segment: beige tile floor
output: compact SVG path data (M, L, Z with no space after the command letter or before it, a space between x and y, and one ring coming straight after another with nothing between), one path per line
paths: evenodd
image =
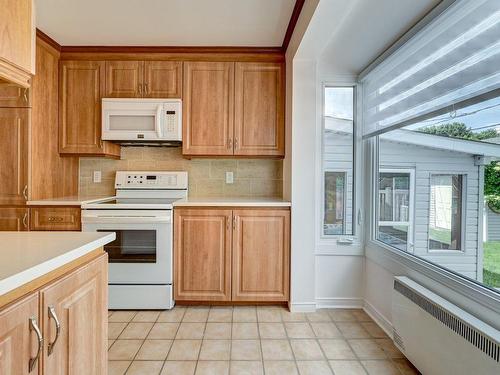
M409 375L418 373L393 344L383 331L361 310L348 309L320 310L314 313L291 313L280 307L177 307L168 311L109 311L108 343L109 375L125 374L130 375L265 375L355 375L359 374L382 375Z

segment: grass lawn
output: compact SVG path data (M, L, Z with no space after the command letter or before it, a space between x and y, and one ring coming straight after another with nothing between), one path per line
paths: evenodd
M429 229L429 233L430 239L445 244L450 245L451 241L451 230L442 229L431 227Z
M484 245L483 275L483 283L491 287L500 288L500 241L498 242L485 242Z

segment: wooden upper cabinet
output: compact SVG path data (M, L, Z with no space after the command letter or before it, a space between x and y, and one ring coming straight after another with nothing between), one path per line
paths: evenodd
M31 75L35 73L35 35L34 0L2 0L1 4L0 19L1 30L0 31L0 79L17 84L24 87L29 87L29 80Z
M33 327L42 328L38 318L39 298L37 292L32 295L17 302L11 306L0 312L0 374L35 375L39 373L39 368L40 358L34 360L37 356L38 343L38 339ZM30 371L30 360L33 359L33 368Z
M182 62L178 61L144 61L144 97L153 98L182 98Z
M102 375L107 374L107 348L106 344L107 332L107 255L105 254L84 267L49 286L41 290L41 316L46 349L43 356L43 373L52 375L77 374L85 374ZM57 336L56 325L56 318L59 322L60 326L59 336ZM48 347L52 348L50 353Z
M233 232L232 277L232 301L287 301L289 297L289 260L290 214L289 210L263 210L249 209L247 210L233 210L235 228Z
M25 204L28 197L28 175L29 141L30 109L4 108L0 108L0 182L0 204L7 205L20 205Z
M31 107L31 90L27 88L22 87L16 84L2 82L0 85L0 107L7 107L18 108Z
M29 208L20 208L6 207L4 208L0 207L0 231L29 231Z
M175 209L174 214L174 295L176 300L230 301L231 297L230 285L231 251L231 230L230 226L232 215L232 210L188 209Z
M284 65L279 63L260 63L240 62L235 64L235 77L234 154L245 156L284 156L285 131L284 116Z
M184 62L183 101L183 155L233 155L233 140L234 63L228 62Z
M101 141L101 98L105 88L105 63L101 61L61 61L60 65L59 90L59 153L64 154L76 154L81 156L90 155L102 155L119 156L120 152L119 145Z
M129 98L142 97L143 93L143 79L144 61L106 61L106 88L104 97L116 97Z

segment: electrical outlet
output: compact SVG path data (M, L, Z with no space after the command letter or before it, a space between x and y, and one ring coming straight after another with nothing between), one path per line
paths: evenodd
M93 171L93 182L96 183L101 183L101 171Z
M234 182L233 172L226 172L226 184L233 184Z

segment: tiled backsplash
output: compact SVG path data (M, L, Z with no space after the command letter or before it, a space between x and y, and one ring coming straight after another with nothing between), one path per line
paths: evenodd
M134 170L138 171L161 170L184 170L189 172L189 195L193 197L282 197L282 161L267 159L197 159L189 160L182 157L180 148L150 147L122 147L122 156L121 160L98 158L80 158L79 190L81 195L101 195L114 194L114 178L116 170ZM225 184L225 171L232 171L234 175L234 184ZM93 173L99 169L102 173L102 183L93 183Z

